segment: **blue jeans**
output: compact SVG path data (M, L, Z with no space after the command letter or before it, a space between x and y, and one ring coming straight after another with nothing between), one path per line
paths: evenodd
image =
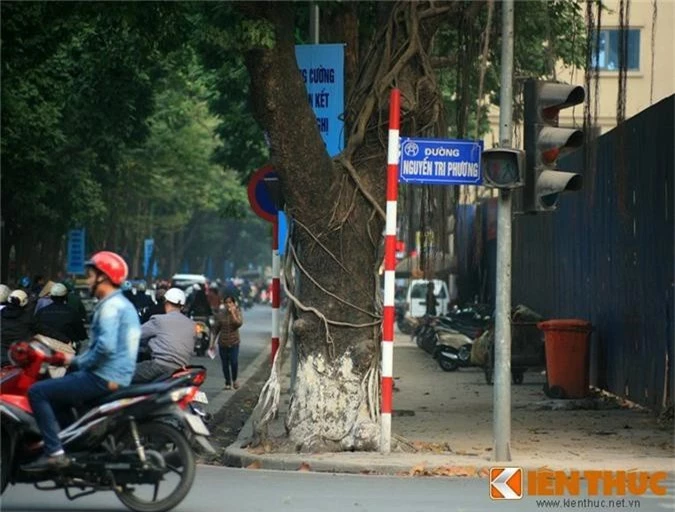
M229 347L225 347L219 344L218 346L220 355L223 373L227 385L230 385L237 380L238 370L238 364L239 344Z
M65 375L64 377L40 381L32 385L28 391L28 398L32 408L34 416L43 436L45 453L50 456L63 448L58 436L60 428L54 409L64 409L68 407L81 405L83 403L110 393L105 380L87 371L81 370Z

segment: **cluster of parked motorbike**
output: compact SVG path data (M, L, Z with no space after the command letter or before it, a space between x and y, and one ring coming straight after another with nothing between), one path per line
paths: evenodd
M474 342L490 327L492 317L487 305L473 304L463 308L454 308L447 314L443 316L425 316L417 319L406 317L403 310L397 311L397 324L400 331L406 334L411 334L417 345L432 356L443 370L449 372L471 365L471 355Z
M462 308L454 308L445 316L424 316L416 319L406 315L405 305L396 305L396 316L398 329L405 334L411 334L417 345L431 355L443 370L451 372L463 367L476 366L483 368L486 384L493 384L494 362L494 329L491 310L488 305L472 304ZM512 383L523 384L524 374L530 368L545 368L545 347L542 335L536 324L543 319L538 313L523 305L518 305L511 312L511 365ZM546 396L552 396L546 385L545 387Z

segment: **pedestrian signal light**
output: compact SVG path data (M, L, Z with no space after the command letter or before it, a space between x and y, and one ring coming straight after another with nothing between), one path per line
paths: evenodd
M522 177L525 165L525 155L524 151L510 148L494 148L483 151L481 157L481 162L483 182L484 186L489 187L510 189L519 187L523 185Z

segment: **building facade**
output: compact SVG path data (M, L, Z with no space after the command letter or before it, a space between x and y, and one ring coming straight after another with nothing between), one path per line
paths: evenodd
M625 118L631 117L675 92L675 0L632 0L628 2L627 70L626 75ZM585 91L591 102L591 111L597 136L605 133L617 125L617 104L619 86L620 0L603 0L604 8L600 17L601 23L597 61L597 98L595 98L595 81L591 82L591 91ZM566 67L560 65L556 71L555 80L585 86L585 70ZM560 111L560 126L579 126L583 125L584 105ZM491 130L484 138L486 148L498 146L499 137L499 108L493 107L489 113ZM517 129L513 139L515 145L522 147L522 135Z

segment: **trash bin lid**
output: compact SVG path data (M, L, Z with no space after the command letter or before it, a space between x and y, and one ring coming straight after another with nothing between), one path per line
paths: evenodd
M547 321L539 322L537 325L540 330L545 331L551 331L555 330L564 331L591 331L592 327L591 323L585 320L579 319L552 319Z

